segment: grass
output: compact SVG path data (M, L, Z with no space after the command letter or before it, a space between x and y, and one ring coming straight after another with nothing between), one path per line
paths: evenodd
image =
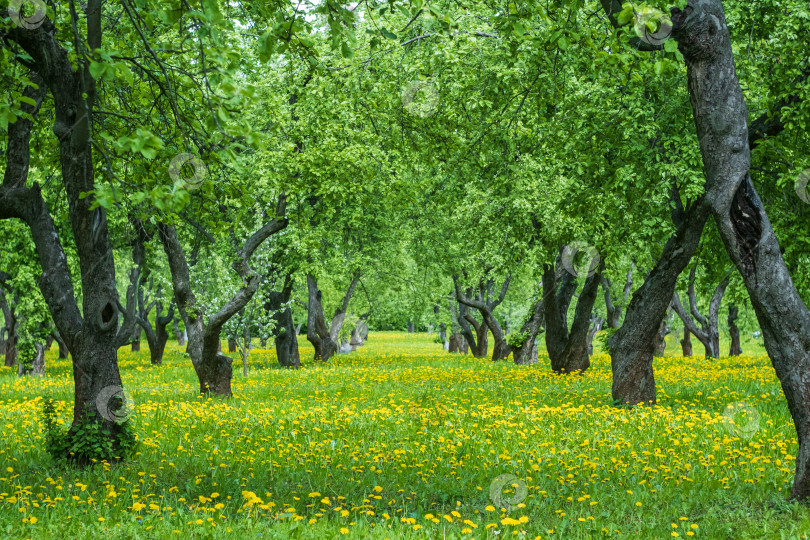
M659 407L621 410L611 406L609 357L597 353L585 376L554 377L545 358L532 367L447 354L425 334L373 333L367 345L355 353L297 371L278 370L273 350L253 350L247 378L235 364L234 399L201 399L190 362L175 344L170 344L164 366L149 366L148 351L119 353L122 378L137 407L133 420L140 437L138 456L124 464L75 469L52 461L43 449L42 397L52 395L66 424L72 410L72 379L68 363L49 351L45 378L18 378L9 370L0 368L0 535L12 538L496 538L799 538L810 530L810 510L788 500L797 450L795 434L780 387L766 356L745 356L715 361L671 356L655 360ZM726 407L739 401L748 404L731 420ZM302 358L311 359L312 349L302 339Z

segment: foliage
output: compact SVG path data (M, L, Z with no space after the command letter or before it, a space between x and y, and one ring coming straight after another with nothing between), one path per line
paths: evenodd
M132 423L128 420L117 425L115 436L111 438L103 427L97 414L87 410L84 422L75 429L66 430L61 426L54 401L50 396L42 400L42 414L45 437L45 450L56 460L67 460L83 465L104 462L110 463L128 458L134 454L138 440Z

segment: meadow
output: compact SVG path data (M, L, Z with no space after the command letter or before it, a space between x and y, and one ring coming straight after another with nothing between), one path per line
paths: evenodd
M804 538L810 527L808 507L788 501L797 449L794 430L782 392L760 344L746 342L747 355L713 361L675 356L675 344L655 364L659 403L655 408L620 409L610 403L610 358L596 351L591 369L582 376L554 376L545 357L532 367L447 354L425 334L376 332L359 351L295 371L279 369L273 350L253 350L246 378L235 360L232 400L201 398L190 362L176 343L170 343L164 366L149 366L148 351L120 350L121 375L135 405L132 421L140 437L136 457L124 463L79 469L54 462L45 451L41 407L45 396L54 398L61 421L66 424L72 411L72 377L68 362L48 352L46 378L19 378L6 368L0 372L0 536L12 538L538 538ZM310 360L312 348L301 338L301 357Z

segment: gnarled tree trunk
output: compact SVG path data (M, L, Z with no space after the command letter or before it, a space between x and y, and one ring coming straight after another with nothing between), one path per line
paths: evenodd
M706 358L719 358L720 354L719 347L719 311L721 302L730 279L730 275L726 275L717 286L710 302L708 317L703 316L698 310L694 284L696 265L690 270L688 293L691 316L682 305L677 290L673 296L672 307L683 322L686 329L698 339L704 346L706 353ZM701 324L698 328L696 321Z
M545 318L545 304L541 296L534 302L530 316L522 326L519 331L527 336L522 345L513 351L513 356L515 364L524 365L535 364L538 360L538 356L537 337L542 328Z
M690 0L685 10L672 9L673 34L686 61L689 91L706 175L706 196L711 202L712 213L728 253L742 277L764 336L765 346L781 384L797 431L799 445L792 496L801 499L810 497L810 365L810 313L798 294L786 267L774 232L750 177L750 153L747 109L736 74L729 32L721 0Z
M546 344L553 371L559 373L582 373L590 367L589 348L588 340L591 316L601 280L601 261L600 270L587 277L582 291L576 304L574 320L569 332L567 317L567 312L577 287L577 278L568 271L558 272L552 264L545 266L543 274L543 295L545 307L545 334Z
M360 278L359 274L355 272L344 297L341 306L337 308L329 325L327 325L322 303L322 292L318 289L315 277L311 274L307 274L308 296L308 314L307 337L315 349L314 361L327 362L339 349L338 337L346 316L349 303Z
M682 349L682 355L685 357L691 357L693 354L693 350L692 343L690 338L691 334L686 326L684 328L684 333L683 337L680 342Z
M656 404L656 390L653 369L653 359L655 348L655 341L660 325L671 302L677 279L698 247L702 232L710 213L710 208L704 198L700 198L686 209L680 207L680 196L674 190L673 201L677 204L673 216L677 229L664 246L661 256L638 289L633 294L625 314L624 324L608 339L613 377L612 388L612 397L615 403L632 405L641 404Z
M477 298L472 298L462 292L458 284L457 276L453 276L456 296L460 305L477 309L482 316L484 322L479 326L473 318L467 320L476 327L477 339L480 348L483 341L483 355L487 353L487 328L491 331L495 342L492 359L494 361L506 359L512 351L506 340L503 330L493 314L495 308L503 302L511 280L511 275L505 279L499 297L494 297L491 290L493 285L492 280L487 280L486 289L482 283ZM479 348L477 352L481 354L482 350Z
M737 327L736 322L738 318L738 307L733 303L728 306L728 318L727 320L729 329L730 341L730 345L729 356L738 356L742 354L739 328Z
M257 290L260 283L260 277L249 265L253 252L268 238L287 227L288 221L284 214L286 210L286 195L281 193L276 210L276 218L266 223L248 238L238 252L232 267L242 279L243 285L219 311L210 316L206 325L204 315L191 288L189 266L175 228L164 224L158 224L159 235L169 262L176 304L183 320L189 338L187 350L198 377L201 393L231 397L232 359L220 354L220 335L223 325L233 316L246 306Z
M278 361L281 366L289 368L300 368L300 358L297 337L297 331L293 320L291 308L289 304L294 283L292 273L287 273L281 291L270 291L267 296L267 300L264 307L268 311L273 311L272 319L275 326L275 333L274 340Z

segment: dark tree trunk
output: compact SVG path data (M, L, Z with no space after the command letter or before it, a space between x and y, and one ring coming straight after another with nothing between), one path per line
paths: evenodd
M504 299L511 281L511 275L505 279L499 296L495 298L492 292L493 281L489 280L485 286L481 286L477 298L471 298L462 292L456 276L454 278L456 297L460 305L471 308L477 309L482 316L483 323L479 325L471 318L467 320L476 328L478 349L476 356L486 356L487 350L487 330L491 331L495 342L492 361L505 360L512 351L506 340L503 330L493 313L496 307L500 305Z
M692 267L689 278L688 296L691 314L687 313L680 300L680 295L675 291L671 305L683 322L686 329L698 339L704 346L706 353L706 358L719 358L719 311L722 298L729 283L730 275L726 275L719 283L710 302L708 317L704 317L698 310L694 285L696 266ZM699 323L699 328L695 320Z
M521 346L513 351L513 356L515 364L524 365L535 364L538 360L538 356L537 337L542 328L545 318L545 304L542 297L535 301L529 318L523 325L520 330L521 334L526 334L527 338Z
M690 338L691 334L688 329L689 328L684 327L684 335L680 342L682 349L682 355L685 357L691 357L693 354L693 350L692 343Z
M666 336L671 332L668 322L666 314L660 324L654 339L653 352L653 357L663 357L666 349Z
M590 365L588 337L589 333L591 316L601 280L601 262L600 270L587 278L576 305L574 320L569 332L567 320L567 312L577 287L577 278L567 271L562 271L560 276L553 265L546 265L543 274L543 299L545 306L545 336L547 349L550 357L552 370L557 373L581 373L588 369Z
M446 323L441 322L439 326L439 337L442 342L447 342L447 328Z
M593 341L597 333L602 329L605 319L598 317L593 317L591 327L588 333L588 354L591 355L593 354Z
M292 315L292 311L289 305L294 282L291 272L286 277L281 291L272 291L268 293L265 309L273 312L272 318L275 326L275 334L274 339L277 356L280 365L289 368L300 368L300 358L297 339L297 334Z
M797 431L799 445L792 496L801 499L810 498L810 383L807 375L810 371L810 314L798 294L787 269L771 224L751 180L749 135L747 127L748 113L736 74L729 33L721 0L690 0L685 11L672 8L674 34L687 65L688 84L703 160L707 194L720 235L731 258L742 277L764 336L765 346L781 384Z
M329 325L327 325L322 303L322 294L313 275L307 274L307 280L309 301L308 310L307 337L315 349L314 361L327 362L339 350L338 337L346 316L349 303L360 278L358 273L353 276L341 305L336 311Z
M253 253L267 238L287 227L288 221L284 216L286 209L286 196L282 193L279 198L275 214L276 218L266 223L248 238L237 254L232 266L242 280L243 286L219 311L211 315L205 325L204 315L191 288L189 266L174 227L158 223L159 235L168 259L171 272L175 301L189 337L187 350L198 377L201 393L231 397L232 359L221 354L220 332L225 323L247 305L259 287L260 277L249 265Z
M132 334L127 322L119 333L119 298L116 288L115 267L104 207L93 208L96 201L92 194L95 185L91 135L91 116L95 106L96 90L84 44L92 50L101 49L102 8L100 0L89 0L87 4L86 39L77 37L76 44L82 50L68 52L55 37L59 34L51 21L46 19L37 29L11 28L4 35L6 42L15 41L31 59L25 63L36 70L29 75L40 87L28 87L25 92L35 105L23 104L23 110L34 117L48 90L53 97L54 133L59 143L62 182L75 250L78 258L83 294L81 312L76 302L66 256L60 238L38 184L27 187L26 182L30 152L29 143L32 121L22 116L9 127L7 165L0 194L0 219L17 218L28 224L39 258L40 267L45 271L38 283L57 329L69 348L73 360L74 394L73 435L89 422L98 423L116 452L121 426L101 411L98 399L103 390L122 388L117 362L117 350ZM73 459L85 460L80 454Z
M460 353L460 342L461 336L457 333L451 335L448 342L448 352L453 353Z
M131 342L131 351L135 352L139 352L140 350L140 336L139 336Z
M19 296L15 294L15 299L12 305L7 300L3 285L4 279L0 278L0 310L4 314L5 326L3 329L6 335L1 352L5 354L5 367L11 367L15 365L17 361L18 351L17 347L19 322L16 313L14 305L19 302Z
M408 334L409 333L415 333L414 321L409 321L407 327Z
M615 403L632 405L641 404L656 404L656 393L653 366L654 343L659 327L672 300L677 279L688 263L698 246L702 232L710 212L708 204L701 197L682 213L674 213L677 230L665 245L660 258L646 277L644 282L633 294L625 314L624 324L609 338L608 344L611 356L611 367L613 375L612 396ZM681 200L675 193L676 201L676 205Z
M228 353L232 353L237 351L237 343L235 338L229 336L227 342L228 340Z
M734 304L730 304L728 310L728 323L730 339L730 347L729 356L738 356L742 354L739 328L737 327L736 322L738 318L738 307Z
M17 375L19 376L30 375L39 377L44 376L45 370L45 348L43 344L37 343L35 346L35 353L30 365L26 365L22 362L18 363Z

